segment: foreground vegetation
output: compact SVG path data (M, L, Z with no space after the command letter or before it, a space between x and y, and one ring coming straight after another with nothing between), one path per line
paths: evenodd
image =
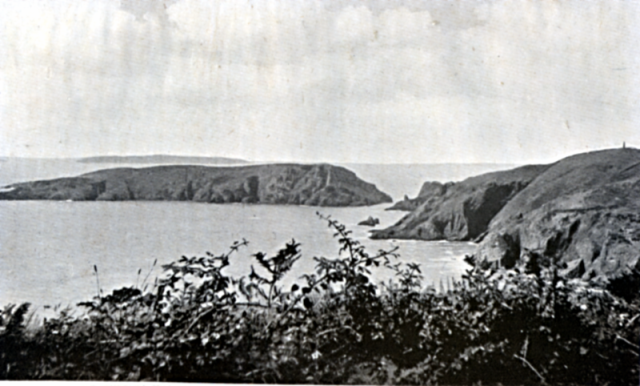
M639 274L635 271L605 286L559 277L556 256L533 254L527 264L511 270L492 271L475 267L447 289L423 288L418 264L398 264L396 250L368 254L344 226L329 218L325 218L340 244L340 254L336 259L316 258L317 268L291 287L282 287L283 277L300 257L300 245L293 240L274 255L255 254L257 266L245 277L229 277L223 270L247 241L235 243L227 254L180 259L163 267L165 272L152 286L123 288L80 304L87 312L75 317L68 310L40 323L28 323L28 304L5 307L0 322L0 379L130 380L361 384L586 384L637 385L639 380L640 304L638 293ZM397 274L397 281L377 285L370 280L372 269L391 269Z

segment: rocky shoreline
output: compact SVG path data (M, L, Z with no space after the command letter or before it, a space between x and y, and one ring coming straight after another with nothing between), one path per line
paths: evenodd
M141 168L123 168L107 169L72 177L12 184L0 189L0 200L122 201L140 200L155 201L189 201L213 203L233 203L332 206L365 206L392 202L391 197L377 189L375 185L361 180L352 172L344 168L326 164L307 165L295 164L271 164L230 167L217 167L186 165L176 165Z
M443 184L432 182L425 183L418 198L408 201L420 203L417 207L393 226L382 230L373 231L372 238L377 239L391 239L447 240L456 241L473 240L485 232L490 221L510 199L523 189L537 176L548 167L544 165L522 167L507 171L490 173L470 178L460 182Z
M630 272L640 272L640 150L627 148L600 151L574 155L550 165L534 165L474 177L418 197L420 204L396 224L386 229L372 231L372 238L380 239L463 240L474 240L480 243L472 261L486 265L509 267L532 259L553 260L559 262L565 275L573 277L608 280Z

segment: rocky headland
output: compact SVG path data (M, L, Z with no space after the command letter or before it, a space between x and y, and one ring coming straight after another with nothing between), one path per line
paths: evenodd
M119 201L140 200L163 201L189 201L215 203L246 203L323 206L364 206L392 202L391 197L380 191L373 185L362 180L345 168L324 164L309 165L291 164L272 164L231 167L217 167L186 165L159 166L144 168L123 168L107 169L72 177L12 184L0 189L0 200L60 200L83 201Z
M508 203L490 222L487 235L481 242L475 256L476 261L511 267L519 261L545 257L557 258L565 266L564 275L586 279L616 277L623 273L640 271L640 150L627 148L582 154L564 159L554 164Z
M547 166L528 166L471 178L455 184L444 193L430 198L392 227L379 231L373 231L373 238L408 238L428 240L475 240L480 243L473 259L478 264L512 267L519 263L542 259L554 259L560 263L564 275L586 279L601 278L607 280L632 271L637 276L640 272L640 150L628 148L600 151L574 155Z
M485 231L490 221L514 195L523 189L548 166L536 165L522 167L507 171L495 172L469 178L460 182L443 184L436 182L428 182L424 184L418 197L414 200L420 202L416 208L393 226L382 230L373 231L372 238L381 239L393 238L398 239L442 240L473 240Z
M448 191L446 190L455 184L451 182L444 184L437 182L428 181L423 184L416 198L410 198L405 195L403 200L397 202L392 206L385 209L390 211L394 210L403 211L412 211L416 209L426 201L431 200L435 200L443 195Z

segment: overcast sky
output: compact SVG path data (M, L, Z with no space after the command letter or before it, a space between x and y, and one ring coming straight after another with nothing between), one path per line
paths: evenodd
M115 0L0 0L0 156L71 157L98 155L164 154L238 157L256 161L353 162L397 163L470 162L526 163L554 161L569 154L627 144L640 148L640 1L541 1L283 0L279 1Z

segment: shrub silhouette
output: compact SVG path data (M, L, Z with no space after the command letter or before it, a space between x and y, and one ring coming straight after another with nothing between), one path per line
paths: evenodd
M615 294L594 284L560 277L554 260L533 271L524 266L492 271L474 267L448 289L422 288L419 264L398 262L397 249L369 254L344 226L331 218L320 216L334 232L340 248L336 258L315 257L316 271L303 275L297 283L285 289L281 279L301 257L300 244L293 240L273 255L254 254L256 264L245 277L230 277L224 272L234 255L241 252L247 241L235 242L226 254L184 258L163 266L164 273L150 286L122 288L79 305L87 311L76 318L66 309L39 325L31 325L26 319L28 304L5 307L0 320L0 378L5 379L73 379L235 382L365 384L536 384L637 384L639 371L640 307L639 297L617 288L636 277L615 281ZM398 279L379 285L372 281L373 269L390 269Z

